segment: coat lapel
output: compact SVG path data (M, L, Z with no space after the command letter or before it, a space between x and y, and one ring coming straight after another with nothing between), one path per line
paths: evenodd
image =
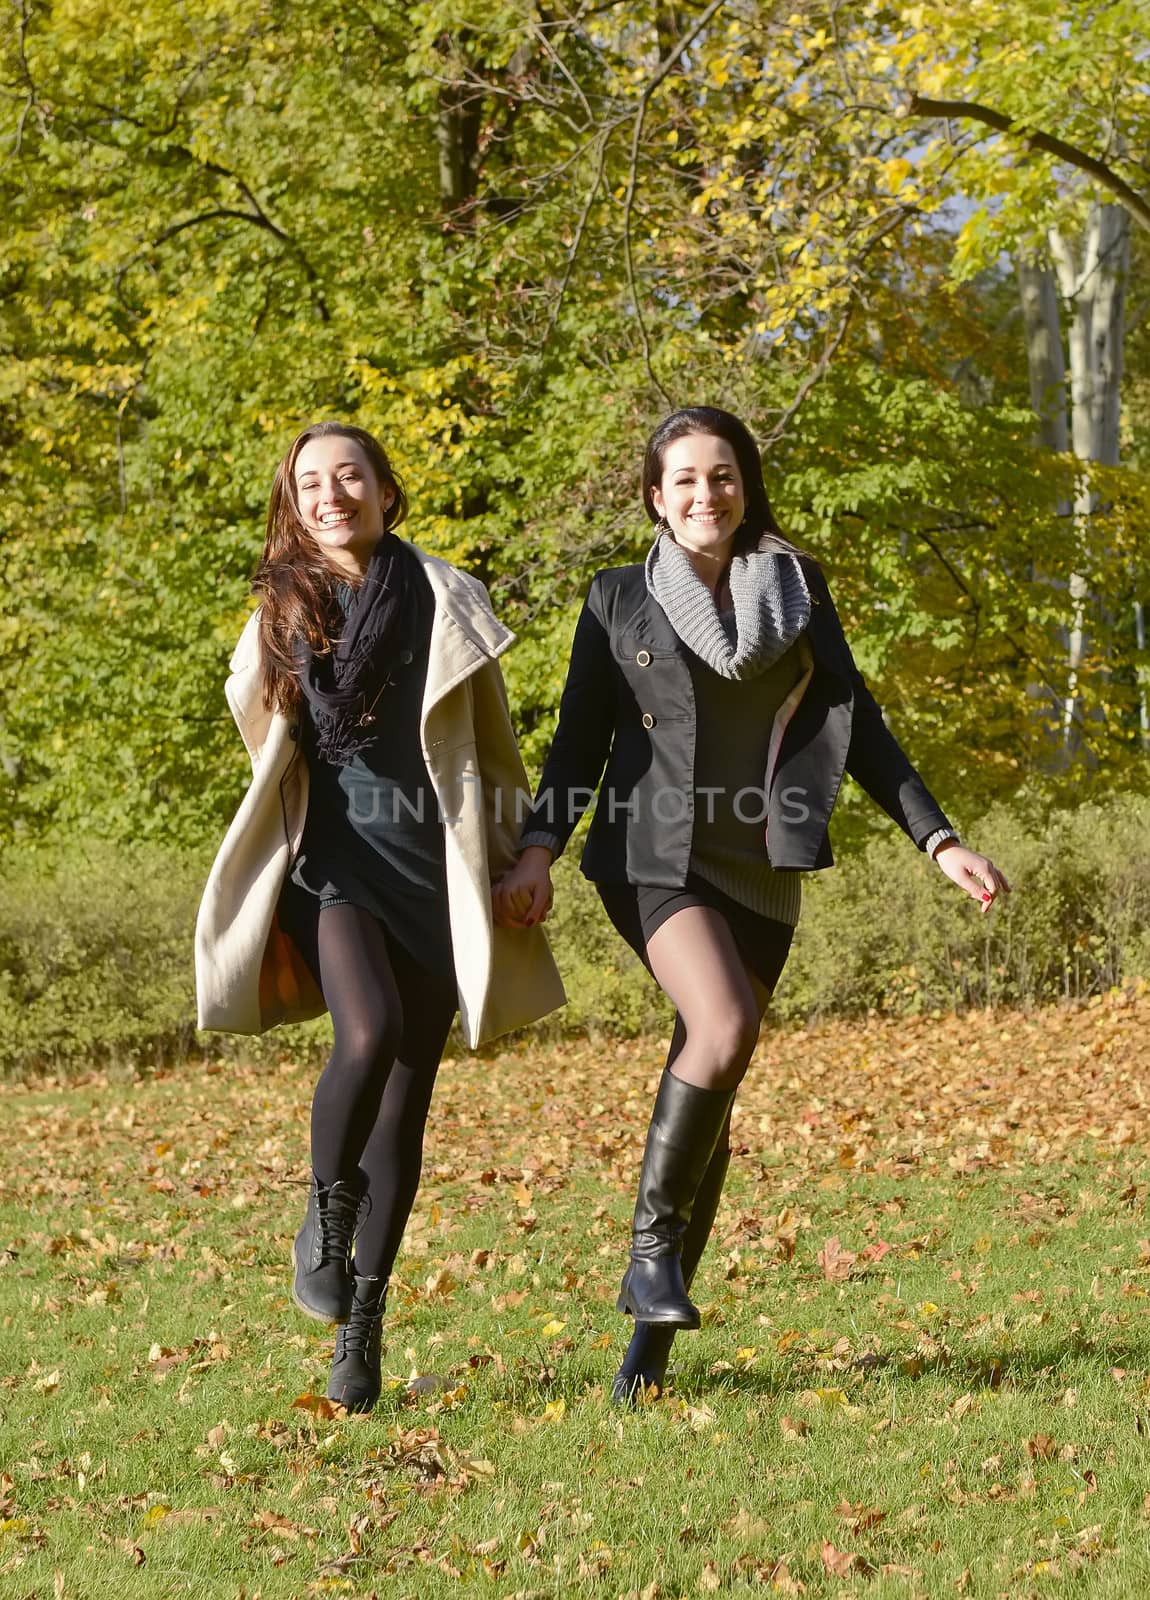
M686 654L686 650L662 608L644 587L643 595L638 606L622 625L621 636L635 639L641 644L663 653L673 653L682 657Z
M259 660L259 606L249 616L230 659L230 675L225 686L225 696L249 752L254 757L262 751L273 722L273 713L264 705Z
M434 610L423 709L423 719L447 694L487 661L496 659L513 643L515 636L495 615L483 585L413 544L410 548L433 590ZM259 678L258 608L250 614L232 656L227 698L250 747L265 737L270 716L262 706L262 686Z
M412 549L433 591L435 606L423 707L423 717L457 685L486 662L498 658L510 645L516 636L495 616L483 586L448 564L413 545Z

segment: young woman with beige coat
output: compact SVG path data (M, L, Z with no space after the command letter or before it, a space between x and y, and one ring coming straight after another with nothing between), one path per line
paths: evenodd
M248 621L233 656L225 693L252 762L252 780L211 869L198 915L195 950L200 1027L248 1034L331 1011L334 1049L315 1089L311 1120L312 1174L306 1218L295 1244L294 1300L305 1313L340 1325L328 1394L351 1409L370 1409L380 1393L380 1329L389 1274L418 1188L424 1129L437 1069L456 1009L471 1047L533 1021L564 1003L563 990L541 928L513 929L492 923L491 885L515 863L525 777L511 725L498 658L514 638L493 613L483 584L395 535L407 509L403 488L378 440L353 426L325 422L303 430L280 463L272 491L264 553L253 585L264 601Z

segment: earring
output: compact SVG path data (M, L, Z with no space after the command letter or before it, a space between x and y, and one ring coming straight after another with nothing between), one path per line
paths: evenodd
M665 534L670 536L671 528L668 520L664 514L656 522L654 531L657 538Z

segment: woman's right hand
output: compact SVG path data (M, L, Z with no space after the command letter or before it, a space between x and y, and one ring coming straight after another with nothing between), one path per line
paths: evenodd
M552 852L544 846L532 845L523 851L516 865L492 886L493 919L497 926L520 928L532 927L545 920L552 902L552 888L550 874Z

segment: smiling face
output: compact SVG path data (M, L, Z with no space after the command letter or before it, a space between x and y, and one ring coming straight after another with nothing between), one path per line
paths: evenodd
M729 556L736 531L743 521L746 506L743 480L732 444L712 434L689 433L671 441L664 451L661 481L651 492L655 511L666 520L677 543L697 555L724 560Z
M385 515L396 495L392 485L380 482L362 446L353 438L335 433L312 438L303 445L294 463L294 493L302 526L335 567L352 579L362 576L373 549L385 533Z

